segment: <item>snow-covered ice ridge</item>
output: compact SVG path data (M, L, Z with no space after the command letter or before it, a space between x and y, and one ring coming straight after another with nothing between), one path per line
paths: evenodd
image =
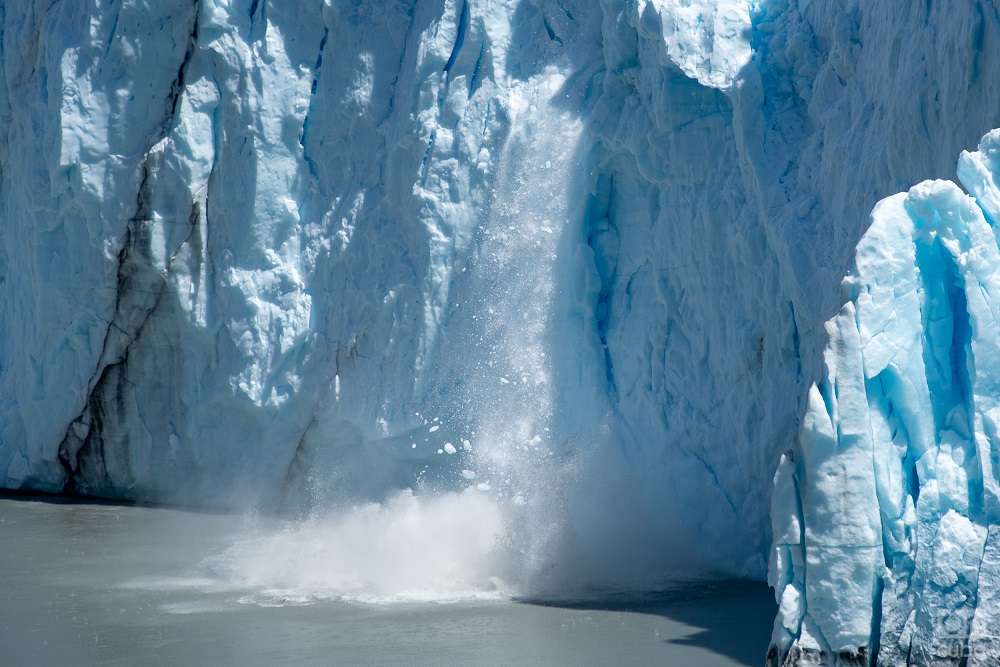
M951 176L953 156L1000 122L1000 21L990 2L745 0L435 0L279 2L275 0L5 0L0 15L0 486L193 504L288 506L333 500L381 499L402 488L474 488L516 499L538 517L537 542L572 555L573 577L592 584L696 572L765 575L773 466L796 439L808 386L822 374L826 322L843 303L838 288L874 202L923 178ZM532 500L538 488L556 494L551 503Z
M858 245L854 267L842 283L848 301L826 325L829 343L824 354L825 376L809 390L808 405L797 447L783 457L775 478L772 519L774 534L770 578L780 605L771 654L773 664L866 664L873 653L879 665L940 664L996 665L1000 659L1000 529L1000 247L996 226L1000 220L1000 129L984 136L977 152L962 152L957 175L971 197L951 181L930 180L881 201L871 213L871 225Z

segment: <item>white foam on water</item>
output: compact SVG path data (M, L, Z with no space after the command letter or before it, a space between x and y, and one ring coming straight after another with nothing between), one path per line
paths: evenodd
M213 576L231 588L247 591L238 601L265 606L284 606L336 599L370 603L452 601L475 599L499 599L512 594L500 577L504 568L503 544L505 533L501 508L489 495L474 490L423 496L404 490L383 503L372 503L289 524L277 530L255 530L206 563Z

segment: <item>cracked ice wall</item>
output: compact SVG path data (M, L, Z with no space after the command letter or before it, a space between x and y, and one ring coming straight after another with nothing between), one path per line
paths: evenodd
M775 626L771 659L776 664L865 664L871 655L878 664L957 664L967 655L971 664L994 664L1000 655L995 636L998 575L996 523L998 519L997 426L1000 391L1000 253L995 225L999 218L1000 130L984 136L977 153L962 152L957 172L970 197L949 181L927 181L879 203L872 212L872 223L856 250L855 267L843 283L848 301L827 325L826 375L812 390L797 449L783 457L775 481L771 578L781 608Z
M4 486L198 504L293 506L326 500L371 498L421 483L433 488L486 484L511 495L555 486L560 516L540 521L558 528L544 539L572 552L578 581L641 584L697 571L764 575L771 476L776 458L795 439L807 386L820 374L825 322L841 305L837 285L860 237L870 203L927 176L949 176L951 156L1000 122L996 72L1000 22L990 2L897 2L534 0L305 1L243 0L9 0L0 6L0 327L0 472Z

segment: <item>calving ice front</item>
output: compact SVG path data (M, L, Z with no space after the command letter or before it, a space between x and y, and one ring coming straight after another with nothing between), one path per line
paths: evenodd
M994 613L993 410L1000 370L992 360L995 243L994 134L960 162L959 177L974 200L940 181L876 203L927 178L954 178L954 157L1000 123L1000 14L988 1L766 0L104 0L92 2L6 0L0 13L0 483L5 489L312 516L295 538L255 541L235 559L266 589L318 589L361 598L405 596L425 583L444 597L495 589L543 598L653 589L687 578L769 577L780 602L771 658L791 664L958 661L987 645ZM414 587L346 555L365 521L393 528L395 518L470 538L453 552L469 556L454 589L437 586L447 567L410 568ZM306 546L340 567L280 566L282 544ZM419 548L386 537L387 553Z

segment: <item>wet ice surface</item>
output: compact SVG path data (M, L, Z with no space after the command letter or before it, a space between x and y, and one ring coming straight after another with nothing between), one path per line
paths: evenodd
M237 579L226 580L212 564L238 544L247 545L248 521L239 517L150 508L1 499L0 532L5 540L0 555L0 642L9 664L276 664L481 664L494 665L571 664L758 665L764 659L774 607L763 584L740 582L685 587L639 600L604 597L603 601L552 606L514 602L498 597L441 602L366 603L323 597L308 599L261 590ZM315 549L308 542L292 548Z

